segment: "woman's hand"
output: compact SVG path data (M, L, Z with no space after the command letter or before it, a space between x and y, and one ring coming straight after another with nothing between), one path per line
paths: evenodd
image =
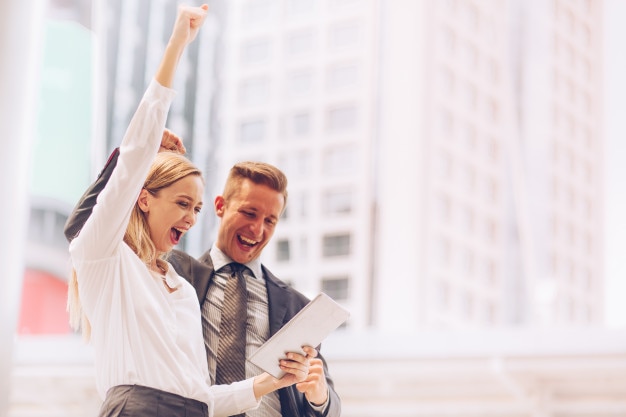
M208 4L204 4L199 7L194 7L183 5L179 6L177 17L170 39L170 43L187 45L193 41L197 35L199 29L202 25L207 14L208 8Z
M154 78L160 84L165 87L171 88L173 81L175 71L181 56L187 45L194 40L207 15L208 5L205 4L199 7L179 6L176 20L168 43L162 59Z

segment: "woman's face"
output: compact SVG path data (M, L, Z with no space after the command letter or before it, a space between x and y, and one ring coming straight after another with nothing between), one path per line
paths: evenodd
M162 253L170 251L174 246L178 244L183 235L195 224L203 203L202 199L204 191L203 179L198 175L188 175L169 186L160 190L154 195L145 190L141 192L138 202L141 209L145 214L149 229L150 236L158 252Z

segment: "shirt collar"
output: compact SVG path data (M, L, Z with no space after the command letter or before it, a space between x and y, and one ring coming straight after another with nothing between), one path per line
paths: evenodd
M209 254L212 261L213 265L215 271L219 271L223 267L228 264L234 262L232 259L225 254L214 244L210 250ZM257 279L263 279L263 276L261 262L259 256L253 260L247 263L243 264L252 271L253 276Z

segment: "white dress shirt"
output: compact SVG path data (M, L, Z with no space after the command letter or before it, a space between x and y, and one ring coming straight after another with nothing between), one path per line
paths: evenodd
M207 403L210 416L230 416L258 406L253 390L253 380L249 379L226 386L210 386L206 356L202 333L200 309L195 290L187 281L178 276L171 265L166 277L168 284L177 290L171 293L167 291L160 277L153 276L148 268L123 240L132 210L159 147L168 111L175 92L152 80L133 118L121 144L118 163L107 185L100 195L91 215L78 236L70 245L71 258L78 277L79 293L83 309L92 326L91 342L95 350L96 381L99 394L103 399L108 389L117 385L136 384L155 388Z

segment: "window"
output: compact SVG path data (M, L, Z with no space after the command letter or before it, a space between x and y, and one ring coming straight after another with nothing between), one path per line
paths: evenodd
M442 111L438 115L439 121L438 126L439 124L439 131L445 139L449 139L453 137L454 133L454 122L455 124L454 118L450 110L446 109L442 109Z
M30 220L28 228L28 238L30 241L65 249L67 245L63 232L67 216L57 211L52 207L45 207L42 202L42 207L31 207L30 216Z
M295 136L299 137L309 135L311 128L311 118L309 112L295 113L291 118L291 133Z
M268 60L270 52L270 42L267 40L254 40L243 45L242 50L242 62L245 64L254 64L264 62Z
M438 73L438 82L440 86L440 90L445 93L449 98L454 94L455 90L455 77L452 73L450 69L446 68L442 68Z
M462 230L468 234L473 234L474 230L475 217L473 209L470 207L465 207L462 212Z
M263 142L266 134L266 124L264 120L252 120L241 123L240 130L240 141L247 144Z
M295 153L291 171L294 175L300 178L306 177L310 174L312 162L311 159L311 151L300 151Z
M358 70L356 64L345 64L328 69L327 81L327 85L330 90L337 90L352 86L354 86L357 82Z
M329 257L346 256L350 254L351 250L351 235L348 233L341 234L327 235L323 237L323 246L322 251L323 257Z
M476 86L472 83L466 83L464 90L464 99L466 107L466 110L473 111L477 108L477 97L478 96Z
M330 176L346 174L354 171L356 163L356 158L354 146L343 146L328 150L324 153L323 160L323 169L325 174Z
M340 49L349 48L354 46L358 44L359 38L359 26L354 22L349 22L335 25L331 29L329 38L331 47L335 49Z
M323 278L321 282L321 291L325 293L335 300L347 300L349 297L349 278L346 276L342 276L340 277L333 277Z
M314 43L314 36L312 31L303 31L305 32L300 32L289 34L286 41L286 53L291 56L302 55L308 54L312 52Z
M257 27L267 23L270 19L272 12L272 8L271 6L273 2L268 0L251 0L246 3L243 9L242 17L243 27Z
M310 71L298 71L290 74L287 83L288 95L293 96L299 96L304 95L311 92L313 83L313 73Z
M337 189L335 190L329 190L325 192L323 203L323 213L326 215L337 215L350 214L352 210L352 189Z
M291 257L290 250L290 243L288 239L281 239L277 241L277 246L276 255L277 261L282 262L289 261Z
M450 242L444 237L443 237L438 240L436 248L435 247L436 252L435 256L438 262L438 265L442 267L448 267L451 261L452 255L452 250Z
M306 0L287 0L286 7L287 5L287 10L290 15L308 15L315 10L317 3L316 1Z
M269 80L266 78L258 78L254 79L243 81L240 87L240 99L243 104L248 105L260 105L266 103L269 95Z
M451 220L452 214L452 205L450 199L451 198L447 195L442 195L437 198L436 201L437 206L436 207L437 214L439 218L442 222L447 223Z
M356 124L357 109L355 105L351 104L329 109L327 113L327 130L331 132L336 132L349 130L354 128Z

